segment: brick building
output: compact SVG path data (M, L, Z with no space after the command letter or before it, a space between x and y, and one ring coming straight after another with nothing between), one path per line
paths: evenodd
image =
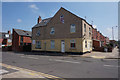
M98 49L98 48L106 46L106 44L109 44L109 38L104 36L103 34L98 31L96 30L98 29L93 28L92 31L93 32L92 35L93 43L93 47L94 49Z
M26 31L18 29L13 29L13 32L12 37L13 35L12 42L12 50L15 51L23 51L23 46L27 45L31 45L31 32L30 31Z
M32 29L32 50L35 51L47 51L64 52L74 52L81 53L88 52L92 51L92 25L90 25L87 21L82 18L79 17L67 10L61 7L57 13L51 18L43 19L42 21L41 17L38 18L38 22Z
M11 46L12 44L12 35L10 31L6 32L8 33L4 32L0 32L0 47L5 46Z

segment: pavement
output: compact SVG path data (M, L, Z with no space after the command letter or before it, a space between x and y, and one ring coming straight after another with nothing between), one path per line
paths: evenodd
M83 54L82 57L96 58L103 59L120 59L119 52L118 48L116 47L111 51L113 52L99 52L93 51L90 53Z

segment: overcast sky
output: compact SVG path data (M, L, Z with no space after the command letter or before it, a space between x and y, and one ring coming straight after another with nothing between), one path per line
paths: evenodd
M116 41L118 38L117 31L118 31L116 26L118 25L118 3L116 2L2 2L2 29L4 32L10 30L12 30L12 28L28 30L29 31L31 31L31 28L37 23L37 19L39 15L43 18L42 19L48 18L54 16L55 13L62 7L66 9L80 17L84 18L86 15L86 20L91 24L92 20L93 21L93 25L95 25L98 30L104 35L109 37L111 40L112 32L112 28L114 25L114 33Z

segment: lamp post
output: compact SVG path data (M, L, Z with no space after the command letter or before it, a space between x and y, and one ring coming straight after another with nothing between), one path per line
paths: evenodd
M119 27L117 26L113 26L112 29L112 37L114 41L114 27Z
M119 27L117 26L113 26L112 29L112 37L114 41L114 27ZM115 44L113 40L113 47L115 47Z

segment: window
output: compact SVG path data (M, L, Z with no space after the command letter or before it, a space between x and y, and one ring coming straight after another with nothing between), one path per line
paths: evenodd
M20 43L20 46L23 46L23 43Z
M92 42L90 42L90 48L92 48Z
M91 28L89 28L89 38L91 35Z
M55 32L54 26L53 28L52 26L50 34L54 34Z
M51 40L51 49L54 49L55 47L55 41L53 40Z
M86 24L84 24L84 32L86 32Z
M5 34L5 37L8 38L9 36L9 34Z
M36 34L38 36L40 36L40 30L38 30Z
M74 44L76 43L74 39L72 40L70 40L70 46L71 48L75 48L76 45Z
M11 43L13 41L10 39L8 39L8 42Z
M21 36L21 43L23 43L23 36Z
M70 32L72 33L75 32L75 24L71 24Z
M85 48L87 48L87 41L85 41Z
M40 41L36 41L36 48L42 49L41 48L41 42Z

